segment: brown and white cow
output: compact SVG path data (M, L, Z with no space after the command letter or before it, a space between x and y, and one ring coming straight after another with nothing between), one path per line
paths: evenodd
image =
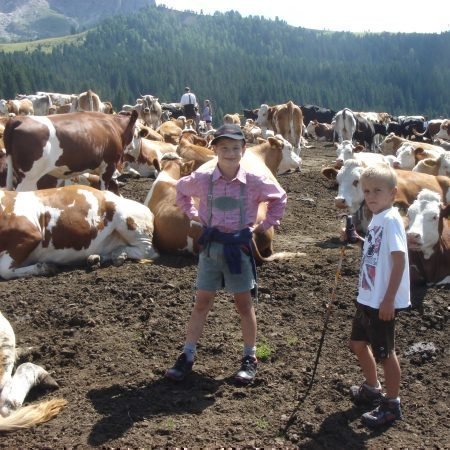
M303 130L303 115L299 106L295 105L292 101L288 101L287 103L274 106L269 106L266 104L262 104L259 110L256 123L263 131L264 136L264 130L272 130L275 134L279 134L285 139L292 144L297 154L300 153L301 142L300 142Z
M47 421L56 416L67 403L64 399L54 399L36 404L32 404L22 407L24 401L31 388L38 386L52 388L58 388L58 384L44 368L30 362L23 363L18 366L13 375L13 368L17 358L15 333L10 323L0 311L0 432L14 431L30 427Z
M144 203L154 215L154 227L153 242L156 249L161 252L173 253L180 252L187 252L193 254L198 254L199 249L198 244L198 240L202 232L202 227L200 223L190 220L181 210L177 205L176 200L176 183L181 177L190 173L193 169L193 162L183 162L182 158L175 153L169 153L164 155L161 161L161 170L153 184L144 202Z
M404 144L408 144L415 148L432 149L443 150L438 147L439 146L428 143L413 141L397 136L393 133L390 133L383 141L380 146L381 153L385 155L396 155L397 150Z
M156 249L168 252L188 252L196 255L199 251L198 239L202 231L201 223L191 221L181 211L176 202L176 182L184 174L193 168L192 162L185 163L175 155L171 156L168 154L163 157L161 171L154 183L144 203L153 212L155 225L154 242ZM269 143L247 149L242 160L242 165L249 170L263 174L275 182L277 182L274 175L278 170L278 165L282 158L281 148L274 154ZM275 230L271 227L263 233L254 234L255 258L257 263L296 256L301 256L301 254L286 252L274 253L272 245ZM258 212L258 220L262 220L266 213L267 207L265 203L261 203ZM218 162L216 158L202 165L199 170L208 170Z
M148 177L153 176L156 178L160 169L160 162L164 154L169 153L175 153L177 147L174 145L169 143L147 139L140 136L134 139L133 145L128 147L126 151L124 152L122 174L129 174L135 177Z
M332 142L334 139L334 125L326 123L320 123L316 120L312 120L314 121L310 121L306 128L307 135L314 139L318 141L325 141Z
M58 265L70 266L85 263L98 263L110 261L115 265L123 264L126 259L142 260L155 259L158 255L152 247L153 225L153 215L147 207L135 201L118 196L108 191L102 191L86 186L66 186L66 187L26 192L0 191L0 277L7 279L53 274Z
M437 139L442 139L448 141L450 140L450 119L445 119L440 126L440 128L438 132L434 137Z
M41 116L49 114L49 109L52 105L51 99L48 95L44 94L40 95L31 94L29 95L19 94L15 96L17 100L24 100L26 99L32 102L33 108L33 114Z
M162 108L158 98L148 94L141 96L141 102L136 104L136 108L140 114L141 118L145 124L145 125L149 126L155 130L160 126L162 122L161 118L162 114Z
M195 170L203 164L208 161L212 160L216 156L213 150L209 148L202 145L198 145L191 143L189 138L189 134L183 133L181 136L176 152L184 161L194 161L194 165L193 170Z
M33 103L29 99L25 98L20 100L0 100L0 115L10 116L15 115L34 115Z
M241 119L239 114L237 113L231 114L227 113L229 114L225 114L223 118L223 123L226 124L236 124L240 126L241 124Z
M417 132L413 127L412 131L414 136L422 138L427 138L431 140L433 140L435 137L439 132L441 128L441 125L444 121L444 119L434 119L429 121L428 120L425 131L421 133Z
M438 175L450 177L450 152L445 152L436 158L427 158L420 161L416 164L412 170L415 172L419 172L437 176Z
M101 177L102 189L108 188L114 173L122 157L123 151L132 141L137 112L133 111L131 116L111 115L100 113L71 113L44 117L38 116L28 116L11 118L5 126L4 137L5 148L8 158L8 168L7 189L13 189L13 173L17 179L16 191L34 190L46 185L40 180L47 176L65 179L86 172L98 173Z
M90 89L87 91L82 93L77 96L75 96L72 102L71 107L71 112L82 112L86 111L91 112L102 112L101 102L100 97Z
M437 159L446 151L438 147L432 148L424 148L418 145L414 146L407 142L405 142L397 149L396 154L396 158L398 162L398 168L406 170L411 170L421 161L428 158Z
M173 144L177 145L179 143L180 137L188 122L192 125L192 119L187 120L185 116L181 116L176 119L173 118L163 123L158 127L156 131L163 137L164 141Z
M440 195L428 189L424 189L419 194L417 198L408 209L407 215L408 219L407 235L410 263L411 282L424 282L428 284L450 284L450 226L449 221L450 205L443 206Z
M360 183L361 172L369 165L365 162L360 160L351 159L346 161L339 171L332 167L328 167L322 170L322 174L330 179L336 179L338 186L338 193L335 199L335 207L340 210L348 210L350 214L355 215L359 213L363 215L358 220L361 230L366 231L371 215L369 211L364 209L359 211L364 201L364 195ZM396 170L397 176L397 190L394 201L394 204L405 211L413 202L421 190L426 188L438 193L441 197L442 201L448 203L450 202L450 178L443 176L435 176L403 170Z

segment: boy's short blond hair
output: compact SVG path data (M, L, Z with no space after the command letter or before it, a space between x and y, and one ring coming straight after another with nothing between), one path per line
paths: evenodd
M360 180L361 184L368 180L374 180L386 183L391 190L397 186L397 175L394 169L390 165L386 164L377 164L366 168L362 172Z

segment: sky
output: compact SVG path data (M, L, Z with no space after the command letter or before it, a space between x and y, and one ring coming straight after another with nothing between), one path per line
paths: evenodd
M198 12L202 10L204 14L214 14L215 11L224 12L232 10L237 11L243 16L262 16L268 19L278 18L293 26L321 30L361 32L367 32L436 33L450 31L450 16L448 7L450 0L435 0L431 3L415 2L399 0L380 0L368 2L364 0L327 0L311 1L289 0L156 0L156 5L164 5L170 8L182 11L187 10Z

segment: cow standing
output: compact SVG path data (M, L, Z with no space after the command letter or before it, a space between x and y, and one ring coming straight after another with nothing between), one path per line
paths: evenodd
M270 107L266 104L262 104L258 112L258 116L256 123L263 131L267 130L272 130L275 134L279 134L285 139L293 145L297 154L300 154L300 142L303 131L303 115L301 109L290 100L286 104L282 104Z
M107 189L122 157L123 151L132 141L137 112L133 111L130 116L108 115L101 113L70 113L45 117L28 116L12 118L6 124L4 134L4 142L8 160L7 189L13 189L13 173L17 179L16 191L34 190L47 185L48 180L48 176L66 179L85 172L91 172L100 174L102 189Z

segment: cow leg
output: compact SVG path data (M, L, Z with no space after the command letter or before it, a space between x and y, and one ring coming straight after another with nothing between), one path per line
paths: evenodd
M15 341L15 335L12 327L9 321L0 313L0 393L5 386L11 379L12 372L16 356Z
M0 259L0 275L3 279L8 280L16 278L22 278L36 276L54 275L57 271L56 266L48 263L40 262L30 265L24 267L16 268L11 267L13 261L9 256L5 255Z
M3 417L8 416L12 410L15 410L21 407L28 393L32 387L37 385L42 384L48 387L53 387L57 389L58 385L54 379L41 367L29 362L28 363L24 363L19 366L11 380L1 392L0 402L1 408L0 412Z

